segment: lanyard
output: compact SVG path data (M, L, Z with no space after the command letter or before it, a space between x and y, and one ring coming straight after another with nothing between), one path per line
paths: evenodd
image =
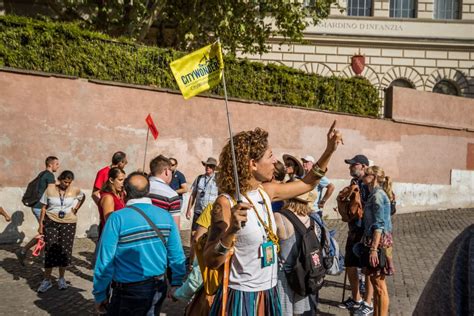
M61 190L58 188L57 187L60 200L61 206L61 211L65 210L64 209L64 203L66 191L65 190L63 194L61 194Z
M261 217L258 212L256 207L252 200L248 198L247 194L243 194L243 195L248 201L252 206L257 216L258 220L263 227L267 235L267 240L269 240L273 242L277 247L277 253L278 253L280 249L279 245L279 241L278 237L273 231L272 225L272 221L270 215L269 206L268 208L267 202L262 193L260 189L258 189L259 194L261 197L264 203L267 216L269 222L268 225L266 223Z
M211 175L207 181L206 182L206 177L204 174L204 187L203 191L205 191L209 182L213 179L214 175L213 173L212 177Z

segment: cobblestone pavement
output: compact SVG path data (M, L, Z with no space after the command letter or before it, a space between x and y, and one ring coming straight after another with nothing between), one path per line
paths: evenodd
M394 257L396 274L387 281L390 297L390 315L411 315L420 294L440 258L451 241L466 227L474 222L474 209L435 211L396 215L393 220L394 225ZM92 282L91 261L95 245L90 239L77 239L74 246L73 265L65 274L70 286L67 290L61 291L54 287L44 294L37 294L36 290L42 278L41 259L36 258L28 261L25 268L19 265L14 254L17 245L0 245L0 315L93 315L93 303L91 291ZM326 285L320 292L319 315L348 315L348 312L337 308L337 304L341 301L344 277L341 275L336 277L328 277ZM332 220L327 223L332 228L336 228L338 232L337 238L343 250L347 231L344 223ZM184 306L180 303L166 302L162 311L163 315L182 315ZM189 231L182 233L185 246L189 243ZM347 286L346 296L350 293ZM57 276L57 269L52 274Z

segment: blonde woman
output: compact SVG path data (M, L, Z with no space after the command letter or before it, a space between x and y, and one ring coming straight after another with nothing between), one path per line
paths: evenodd
M364 231L363 242L364 246L369 248L368 262L366 262L364 267L366 274L370 276L370 280L374 288L374 315L388 315L389 305L389 298L388 291L385 279L386 275L393 274L392 255L392 247L393 241L392 237L391 208L390 204L392 192L392 182L390 178L386 176L382 168L377 166L373 166L366 169L363 181L368 187L370 193L367 201L364 207L364 215L363 219L364 225ZM381 253L387 257L384 267L380 265L379 258ZM357 311L353 314L357 315Z
M204 253L205 260L208 267L216 269L224 265L230 251L233 253L230 262L230 270L227 287L221 286L217 291L211 310L210 315L219 315L224 309L228 315L248 315L265 316L282 315L277 286L277 275L278 265L276 260L278 249L277 227L271 206L272 201L285 200L311 191L325 173L331 157L341 140L341 134L335 129L335 121L328 132L326 149L311 172L300 181L282 184L271 182L276 160L268 143L268 133L262 129L240 132L233 137L242 203L235 204L236 190L233 173L230 140L224 147L220 155L217 182L220 194L214 205L209 235Z
M287 279L287 273L290 273L298 258L302 237L293 223L284 212L292 212L296 217L291 216L294 220L298 220L308 229L313 224L316 236L322 248L322 239L321 241L322 230L318 223L308 216L313 212L311 207L316 199L316 194L314 190L288 200L281 211L275 214L275 219L277 226L277 232L279 239L280 250L279 257L281 264L281 268L278 272L278 285L279 295L282 311L282 315L315 315L316 313L318 294L305 296L301 296L292 289Z

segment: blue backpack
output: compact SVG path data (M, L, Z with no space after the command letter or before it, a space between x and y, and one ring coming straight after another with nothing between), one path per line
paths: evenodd
M326 236L325 240L327 241L323 248L323 257L327 260L332 262L332 266L326 270L326 274L331 275L339 275L343 272L345 268L344 263L344 255L340 251L339 245L335 239L336 230L329 230L317 212L314 212L309 215L320 226L322 231Z

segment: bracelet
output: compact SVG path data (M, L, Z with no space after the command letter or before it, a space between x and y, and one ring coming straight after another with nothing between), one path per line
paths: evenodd
M316 162L312 168L311 170L314 175L315 175L318 180L325 176L325 175L327 171L327 167L326 170L322 170Z
M218 254L223 255L227 254L227 253L230 249L222 244L221 240L220 239L214 248L214 251Z

